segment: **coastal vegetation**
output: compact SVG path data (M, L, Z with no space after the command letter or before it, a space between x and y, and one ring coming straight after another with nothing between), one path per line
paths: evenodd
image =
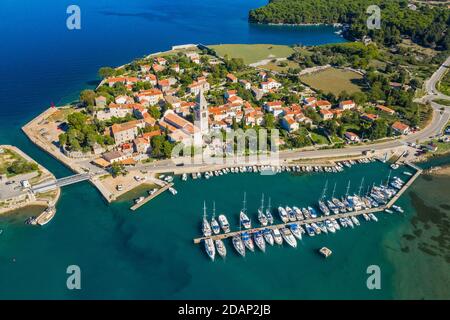
M442 93L446 95L450 96L450 73L448 72L447 72L438 85L438 90Z
M6 175L10 177L21 174L29 173L38 170L38 166L36 163L28 161L12 150L8 149L2 149L0 156L0 175Z
M409 6L408 1L404 0L271 0L268 5L249 11L249 21L259 23L292 24L331 24L338 23L350 25L345 34L348 39L361 39L365 36L369 36L375 42L389 46L399 44L402 40L402 36L408 36L415 42L423 46L446 50L450 48L450 35L447 31L449 23L449 10L444 7L434 7L423 4L418 4L414 7ZM378 5L382 11L381 28L369 30L365 24L369 16L366 12L367 8L372 5Z

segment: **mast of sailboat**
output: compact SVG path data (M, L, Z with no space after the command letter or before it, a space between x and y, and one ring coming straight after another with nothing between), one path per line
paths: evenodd
M215 217L215 211L216 213L215 204L215 200L213 203L213 220Z
M206 218L206 214L207 216L206 212L207 208L206 207L206 203L204 200L204 205L203 210L204 212L203 216L205 220Z
M361 196L361 192L363 185L364 181L364 177L362 177L361 183L359 189L358 194L359 198Z
M244 192L243 208L242 210L245 214L246 210L246 192Z
M266 210L267 212L267 210L270 211L271 207L271 199L269 196L268 205L268 206Z
M349 179L346 191L346 197L348 197L350 186L350 182L351 182Z
M263 212L264 206L264 193L262 194L261 205L261 212Z
M333 188L332 197L331 197L333 200L335 193L336 185L336 181Z
M386 183L386 186L387 188L390 180L392 170L390 170L388 176Z
M321 199L322 201L325 197L328 185L328 181L327 179L322 193Z

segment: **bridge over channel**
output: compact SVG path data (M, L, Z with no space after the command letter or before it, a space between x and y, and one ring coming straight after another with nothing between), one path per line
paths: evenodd
M77 174L65 177L55 180L44 182L31 187L31 191L34 193L44 193L53 190L57 188L66 186L84 181L89 180L92 176L88 173L80 173L82 174Z

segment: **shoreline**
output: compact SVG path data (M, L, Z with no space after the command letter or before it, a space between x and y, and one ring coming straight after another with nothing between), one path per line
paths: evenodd
M27 207L31 207L36 206L50 208L55 207L61 195L61 191L60 187L55 189L55 194L48 194L41 199L39 199L39 195L35 195L31 190L28 190L24 193L17 197L21 197L22 195L26 195L25 200L21 200L9 206L0 208L0 216L7 215L12 212L26 209ZM0 149L7 149L12 151L16 153L20 156L27 161L32 163L37 164L38 168L39 174L38 176L39 180L32 184L38 184L51 179L56 180L56 177L47 169L42 165L29 156L24 152L17 147L10 145L0 145ZM16 175L19 177L21 175Z

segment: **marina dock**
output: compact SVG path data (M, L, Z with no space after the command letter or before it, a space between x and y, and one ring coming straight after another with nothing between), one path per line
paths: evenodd
M154 193L145 197L145 199L138 203L133 205L134 206L130 207L130 210L134 211L138 209L142 206L162 193L167 190L175 184L173 183L168 183L163 186Z
M358 216L363 214L376 213L382 212L386 209L391 208L394 204L401 196L412 184L418 177L422 173L422 169L410 163L404 163L408 166L416 170L416 172L390 200L387 204L374 208L367 209L356 211L328 215L324 215L314 218L297 221L258 227L254 228L231 232L214 235L207 237L201 237L193 239L194 244L198 244L207 238L211 238L212 240L216 240L229 238L240 234L244 232L250 233L254 233L266 229L270 229L287 227L291 224L295 223L301 226L308 224L324 221L331 218L339 219L340 218L348 218L352 216Z

